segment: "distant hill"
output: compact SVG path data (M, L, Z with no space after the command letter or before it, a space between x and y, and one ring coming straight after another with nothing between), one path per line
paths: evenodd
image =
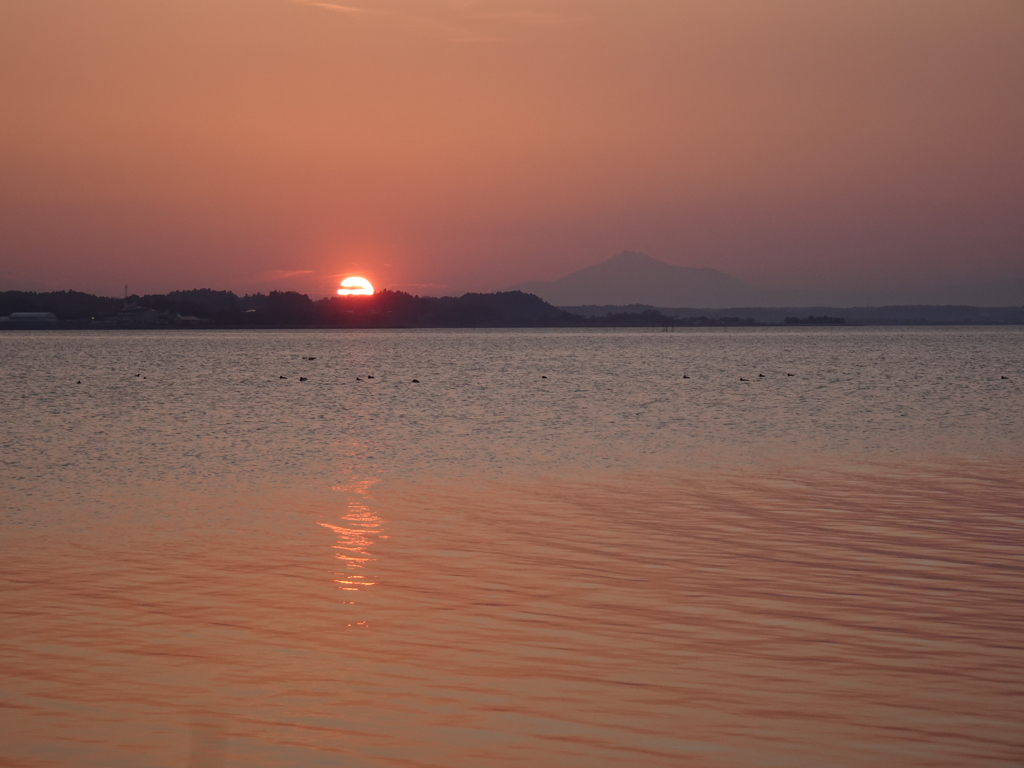
M963 280L954 285L921 286L880 284L872 288L838 283L828 286L780 289L754 286L712 268L677 267L639 253L627 251L598 264L580 270L554 281L532 281L520 284L510 289L534 294L556 306L581 308L606 307L622 308L627 306L708 308L719 309L753 307L763 308L897 306L933 306L1018 307L1024 305L1024 277L1012 277L977 281Z
M557 306L602 305L630 305L724 307L757 305L763 298L762 291L718 270L707 268L677 267L640 253L625 251L603 262L580 270L554 281L532 281L515 286L511 289L534 294Z

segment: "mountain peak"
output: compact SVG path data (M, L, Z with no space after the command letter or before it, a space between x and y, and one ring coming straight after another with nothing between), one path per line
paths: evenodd
M659 262L646 254L642 252L632 251L623 251L602 263L636 263L651 262L666 263L664 262Z
M724 307L749 305L755 297L757 290L735 278L712 268L678 267L635 251L624 251L602 262L589 266L555 281L545 282L536 281L517 285L514 289L535 294L557 306L646 304L656 306Z
M592 265L592 268L598 268L606 266L613 267L619 266L640 269L662 268L679 269L688 269L678 267L652 257L643 252L626 250L621 252L598 264Z

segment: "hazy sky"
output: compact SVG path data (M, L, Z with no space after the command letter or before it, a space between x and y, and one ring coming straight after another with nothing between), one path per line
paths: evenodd
M792 0L338 0L1 0L0 10L0 287L67 288L118 294L126 282L138 294L194 287L331 292L342 275L357 272L382 285L424 293L496 290L528 279L553 279L629 248L681 266L711 266L752 282L781 286L931 284L1024 275L1024 0Z

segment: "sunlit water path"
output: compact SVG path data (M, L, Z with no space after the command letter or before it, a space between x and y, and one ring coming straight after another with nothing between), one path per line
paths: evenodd
M784 330L763 332L629 333L530 332L2 334L3 497L0 524L0 765L21 766L762 766L1019 766L1024 760L1024 573L1024 335L1017 329Z

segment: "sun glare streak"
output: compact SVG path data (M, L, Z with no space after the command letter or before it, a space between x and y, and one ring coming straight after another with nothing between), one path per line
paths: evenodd
M373 285L367 280L361 277L348 277L341 281L341 287L337 290L337 294L342 296L365 295L373 295L375 292Z
M347 504L348 509L338 525L321 520L318 524L334 533L338 537L332 548L338 551L333 555L343 566L345 570L333 574L336 578L332 579L342 591L355 591L376 585L375 577L366 571L367 567L376 559L370 551L379 539L388 538L382 533L383 522L365 501L370 487L376 480L364 480L334 488L352 494Z

